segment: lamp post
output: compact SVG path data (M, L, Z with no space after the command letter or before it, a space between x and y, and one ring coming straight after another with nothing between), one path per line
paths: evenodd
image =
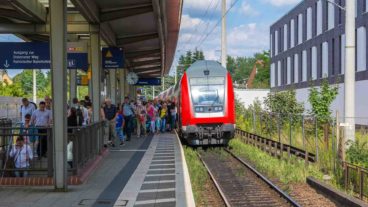
M345 8L331 0L325 0L329 3L334 5L345 12L345 33L346 37L345 54L345 64L344 87L344 120L345 124L344 137L348 140L355 141L355 91L355 70L356 66L355 59L356 55L355 50L356 46L355 37L356 33L355 28L355 15L356 1L352 0L345 0Z
M352 0L347 0L346 3L345 15L346 17L345 22L346 20L345 26L346 42L345 53L346 57L345 66L345 75L344 79L345 83L344 91L345 97L345 107L344 105L345 113L345 123L347 123L345 130L345 139L355 141L355 119L354 121L355 113L355 70L356 66L355 61L355 49L356 45L355 40L355 13L356 1Z

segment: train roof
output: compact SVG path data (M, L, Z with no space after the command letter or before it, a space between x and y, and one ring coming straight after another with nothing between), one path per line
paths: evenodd
M199 60L195 62L186 70L187 75L191 77L196 76L204 76L204 72L205 70L209 70L210 76L222 76L227 74L227 70L223 67L217 61L209 60Z

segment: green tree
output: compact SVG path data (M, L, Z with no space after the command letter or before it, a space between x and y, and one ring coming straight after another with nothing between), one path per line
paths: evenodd
M31 70L23 70L22 72L16 75L13 79L13 84L20 84L20 86L24 92L24 96L31 97L33 93L33 71ZM51 89L51 79L50 72L48 72L46 76L44 73L39 70L36 72L37 84L37 96L39 97L43 97L47 92L48 89ZM51 94L46 94L48 95L50 95Z
M324 137L326 146L328 149L329 135L329 130L330 126L329 122L331 118L331 113L330 107L332 103L335 99L338 94L338 89L339 89L337 84L330 86L327 80L323 80L320 89L319 89L315 87L314 86L309 89L309 96L308 100L311 105L311 109L310 114L314 115L317 118L318 122L322 124L324 128Z
M304 111L304 107L302 103L297 102L295 90L289 90L287 91L269 93L267 97L265 98L264 103L265 106L268 111L274 113L285 115L294 114L302 114Z
M185 56L183 55L182 54L179 58L179 64L177 67L177 73L178 79L179 81L183 74L186 69L190 67L191 64L198 60L204 60L205 58L203 52L196 49L194 52L190 51L187 51Z
M25 94L22 88L20 83L18 82L13 82L13 84L8 84L7 81L3 81L5 82L0 82L0 95L3 96L21 97L25 96Z

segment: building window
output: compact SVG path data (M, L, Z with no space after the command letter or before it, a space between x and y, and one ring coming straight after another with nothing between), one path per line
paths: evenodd
M311 76L312 80L316 80L317 78L317 48L314 46L313 48L312 46L311 57L312 55L311 60Z
M331 48L332 46L331 50L332 54L331 52L331 61L332 59L331 63L332 61L331 71L332 71L331 75L333 76L337 73L335 73L336 70L335 65L336 67L335 60L335 40L334 38L332 39Z
M307 40L311 39L312 37L312 9L310 6L307 10Z
M275 33L275 49L274 52L276 56L278 53L278 30L276 30Z
M338 17L338 24L341 25L342 23L342 18L343 12L346 12L341 10L342 9L338 9L339 14ZM341 7L342 3L342 0L338 0L338 3Z
M322 47L322 78L324 78L328 77L328 57L329 59L328 50L328 42L323 42Z
M276 83L275 85L275 65L273 62L271 65L271 87L275 87Z
M298 17L298 44L301 44L303 40L303 14L299 14Z
M364 2L364 12L368 12L368 0L363 0ZM340 0L340 1L341 1L342 0Z
M287 59L287 83L288 85L291 84L291 59L289 56Z
M274 35L270 34L270 57L273 57L273 53L274 49L273 51L274 43L273 36Z
M357 71L362 71L366 70L366 33L366 29L364 26L357 28Z
M341 74L344 74L345 70L345 53L346 41L345 34L344 34L340 36L340 43L341 47L340 49L341 57L340 55L341 61Z
M327 7L328 13L327 15L328 19L328 26L327 30L333 29L334 27L334 25L335 21L334 23L335 17L334 19L335 13L334 14L335 10L335 6L332 2L334 2L334 0L330 0L331 2L328 2L328 9Z
M307 81L307 51L305 50L303 50L302 55L302 80L303 82Z
M286 51L287 50L287 46L288 34L287 24L285 24L283 30L284 30L283 37L284 35L283 40L284 40L283 45L283 51Z
M295 23L293 18L290 22L290 48L294 47L295 45Z
M298 83L299 77L299 59L298 54L295 54L294 57L294 83Z
M278 72L277 76L278 82L278 86L281 86L281 61L278 61L278 66L277 71L278 69L277 73Z
M316 23L316 32L317 36L321 34L322 34L322 29L323 31L322 26L323 19L322 12L322 0L319 0L317 3L317 8Z

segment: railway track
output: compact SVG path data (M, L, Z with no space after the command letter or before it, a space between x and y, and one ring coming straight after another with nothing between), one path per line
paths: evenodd
M211 149L206 151L200 151L198 154L208 172L223 200L226 206L255 206L259 207L288 206L301 206L290 197L252 167L250 165L227 150L219 149Z

